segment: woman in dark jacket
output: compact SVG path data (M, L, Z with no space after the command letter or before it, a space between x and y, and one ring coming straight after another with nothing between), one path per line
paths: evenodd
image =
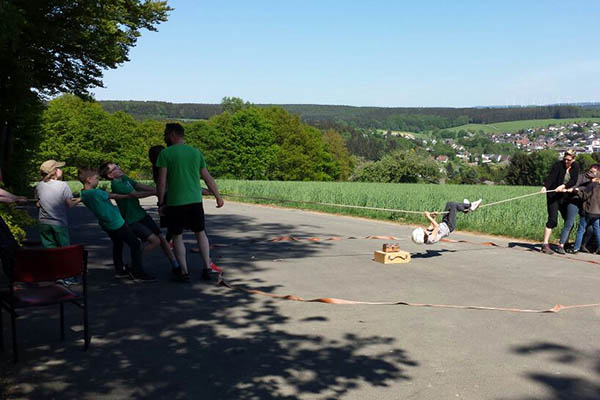
M549 247L549 239L552 231L558 224L558 213L560 212L564 222L567 238L578 212L578 206L569 201L570 194L564 193L565 189L570 189L576 185L579 172L579 167L578 163L574 162L575 156L574 151L566 151L562 160L558 161L554 164L545 180L544 185L540 191L545 192L551 190L555 190L555 192L547 193L547 203L548 219L546 225L542 247L542 251L547 254L553 254L553 250ZM564 254L564 250L562 246L558 251Z

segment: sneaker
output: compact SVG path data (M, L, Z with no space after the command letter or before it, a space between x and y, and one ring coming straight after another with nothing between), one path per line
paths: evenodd
M471 202L467 199L465 198L463 201L464 204L470 204Z
M588 253L593 253L584 245L582 245L580 249L581 252Z
M136 280L144 281L148 282L152 281L156 281L156 279L154 276L150 275L143 271L138 271L140 272L136 272L132 273L133 278Z
M210 266L210 272L217 273L222 273L222 269L219 267L214 264L216 263L211 263Z
M564 247L561 247L559 246L556 251L558 254L565 255L566 253Z
M482 201L482 199L480 199L471 203L470 208L471 211L475 211L480 205Z
M202 274L201 276L203 280L209 280L211 279L210 275L211 269L207 268L205 268L202 270Z
M542 247L541 251L546 254L554 254L554 252L551 248L549 244L543 244Z
M568 253L573 254L577 254L579 251L579 249L576 249L572 248L574 249L570 249L569 248Z
M190 274L185 274L179 273L177 274L173 274L171 279L173 280L171 281L182 283L190 283L191 281L189 275Z
M116 269L115 272L115 277L117 278L121 278L132 277L131 274L127 268L122 268L120 269Z

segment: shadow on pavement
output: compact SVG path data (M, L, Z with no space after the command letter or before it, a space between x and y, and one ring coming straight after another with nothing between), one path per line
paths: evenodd
M596 400L600 398L600 352L589 353L580 351L572 347L549 342L537 342L527 345L514 347L511 351L517 354L532 357L543 357L543 362L581 369L585 374L552 374L545 372L530 372L526 375L528 379L544 387L550 395L543 397L535 397L535 399L554 400ZM595 377L590 379L590 374Z
M336 323L323 315L304 315L297 319L281 314L278 309L282 303L276 300L255 297L200 282L184 285L168 282L169 268L164 256L159 251L146 268L160 278L156 283L135 284L114 279L112 275L110 241L86 208L76 207L71 216L71 237L73 242L83 242L90 253L90 327L92 342L87 354L82 351L80 311L66 305L67 336L65 342L59 342L58 310L49 309L27 313L18 321L21 362L14 367L5 361L13 354L7 350L3 363L11 383L8 393L10 398L47 399L91 398L250 399L295 399L299 397L333 399L365 386L386 386L395 381L411 379L407 370L418 365L402 348L396 346L394 337L362 336L347 333L337 340L316 334L302 334L294 331L294 324L321 324ZM250 218L236 215L220 215L206 218L210 240L235 244L241 235L253 240L253 232L260 232L262 238L297 229L293 226L272 223L262 224ZM236 272L260 271L248 258L249 253L259 259L272 257L284 245L289 254L298 258L311 256L326 243L299 242L279 243L257 242L228 248L226 259L236 265ZM257 289L270 292L277 288L256 277L244 280ZM188 257L198 263L201 259L198 255ZM8 342L10 336L7 328L4 336ZM190 262L192 275L196 267ZM299 231L306 236L314 233Z

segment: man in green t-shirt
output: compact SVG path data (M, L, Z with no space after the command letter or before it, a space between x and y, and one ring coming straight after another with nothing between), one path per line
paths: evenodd
M202 193L201 178L205 181L211 193L215 196L218 208L222 207L224 203L213 178L208 171L204 157L199 150L186 144L184 138L184 129L179 123L168 123L165 129L164 138L168 147L160 153L156 163L158 169L158 186L159 210L166 214L168 228L173 236L175 255L181 266L181 273L184 278L188 276L185 247L182 234L184 229L189 229L194 232L204 261L204 266L201 277L206 280L210 279L210 271L221 272L210 259L210 245L205 232L205 221L202 200ZM168 187L168 196L165 203L165 194Z
M113 193L109 194L103 190L97 189L98 183L98 176L97 171L88 169L80 169L78 173L79 180L84 186L80 194L81 200L92 212L98 220L101 228L106 231L113 243L113 260L115 268L115 273L117 277L124 277L131 274L125 269L122 260L122 253L123 243L126 243L130 248L132 260L131 276L136 279L146 281L152 281L156 279L143 270L141 243L126 224L119 211L110 201L110 199L123 199L132 198L136 196L144 197L138 194L117 194Z
M173 269L178 269L179 265L166 239L161 233L160 229L151 217L141 206L138 198L128 198L126 199L117 199L116 202L122 216L131 229L138 238L148 244L143 248L144 253L149 253L159 245L169 260ZM99 172L102 177L111 181L111 192L119 194L130 194L145 193L144 197L156 194L156 189L151 186L142 184L132 179L125 175L119 166L112 162L106 162L100 166Z

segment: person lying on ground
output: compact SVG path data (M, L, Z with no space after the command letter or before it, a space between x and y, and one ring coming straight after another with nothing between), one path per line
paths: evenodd
M445 209L445 213L443 217L442 222L438 224L436 220L438 213L433 213L425 212L424 215L430 223L427 228L416 228L412 233L412 241L418 244L435 244L455 230L456 226L456 216L458 211L466 213L477 210L483 199L471 202L465 198L463 203L450 202L446 203Z
M98 175L95 170L87 169L80 169L78 175L79 179L84 186L81 195L82 202L91 210L98 220L100 226L109 236L113 243L113 259L116 277L125 277L131 275L134 279L146 281L151 281L156 279L144 271L142 259L142 252L141 243L125 222L117 208L110 201L110 199L124 199L138 197L143 197L145 193L120 194L112 193L110 194L101 189L97 189L98 183ZM122 257L123 241L129 246L132 260L131 271L126 270L123 264Z

